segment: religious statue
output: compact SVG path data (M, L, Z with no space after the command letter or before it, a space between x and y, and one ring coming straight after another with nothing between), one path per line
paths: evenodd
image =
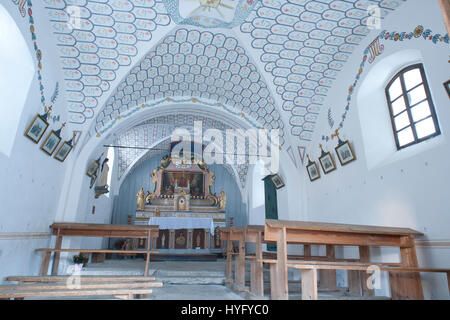
M137 209L140 210L144 210L145 206L145 193L142 187L141 187L139 191L136 196L137 202Z
M175 242L179 245L184 245L186 240L186 238L184 237L182 232L180 232L178 236L177 238L176 236Z
M201 240L200 233L197 233L196 242L196 247L201 247Z
M109 192L107 183L108 177L109 167L107 163L109 159L105 158L102 164L100 177L99 178L94 189L95 191L95 198L97 198L101 195Z
M154 217L155 216L156 217L160 217L160 209L157 207L155 211Z
M225 209L226 205L226 194L223 189L222 190L219 194L219 205L220 209Z
M161 240L161 248L164 248L165 246L165 233L163 233Z
M209 188L211 188L214 183L215 179L215 176L213 172L212 171L208 171L209 177Z
M154 185L154 190L156 190L157 178L157 169L154 169L152 172L152 182Z
M151 204L151 196L152 196L148 190L147 192L146 198L145 200L146 204Z

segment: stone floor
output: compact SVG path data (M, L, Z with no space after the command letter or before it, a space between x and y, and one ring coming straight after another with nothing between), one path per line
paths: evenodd
M149 274L154 276L159 280L163 282L163 287L155 288L152 294L146 297L150 300L236 300L251 299L248 294L235 292L225 285L225 259L219 259L216 261L151 261L150 265ZM113 259L100 263L91 263L81 271L81 275L143 275L145 264L144 259ZM346 294L344 290L324 291L319 291L319 300L331 300L338 299L342 300L365 299L362 297L353 297ZM299 280L290 281L289 290L289 300L301 300L301 295L300 291L301 285ZM270 299L270 287L268 283L268 279L265 279L265 299ZM79 297L70 299L110 299L113 297ZM371 299L386 299L383 297L371 297ZM265 277L268 276L268 271Z

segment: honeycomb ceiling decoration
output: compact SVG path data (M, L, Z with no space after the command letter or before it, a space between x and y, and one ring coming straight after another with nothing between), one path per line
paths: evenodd
M280 144L284 145L284 124L264 81L242 47L238 45L238 40L220 33L214 33L207 31L188 30L183 28L178 30L172 35L168 36L158 45L155 50L148 53L139 65L135 66L108 101L106 106L98 116L96 129L99 131L111 121L127 113L128 109L141 105L148 101L156 101L170 99L175 100L174 97L184 97L203 98L217 108L217 102L224 110L239 116L246 115L256 121L258 127L280 130Z
M144 102L150 104L159 98L190 96L222 104L225 111L243 117L256 127L277 128L281 130L281 146L288 142L287 148L293 143L293 149L302 148L312 137L317 119L330 88L352 53L370 31L367 26L368 8L374 4L380 8L382 18L400 6L405 0L207 0L42 0L48 14L57 42L68 100L69 122L97 131L108 128L108 122L114 121L124 112ZM80 24L75 29L67 23L70 19L68 12L72 6L79 8ZM145 46L152 39L156 46Z

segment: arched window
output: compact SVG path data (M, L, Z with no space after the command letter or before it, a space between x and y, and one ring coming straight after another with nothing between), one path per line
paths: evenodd
M422 64L416 64L405 68L398 72L388 84L385 90L391 118L397 149L399 150L408 146L419 143L425 140L440 134L439 126L431 96L423 66Z
M19 124L20 119L28 94L29 89L35 72L34 62L26 42L14 20L2 5L0 5L0 96L2 100L2 114L0 118L0 152L9 157L12 149Z

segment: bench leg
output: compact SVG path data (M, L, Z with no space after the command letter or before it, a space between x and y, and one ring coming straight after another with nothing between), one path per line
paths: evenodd
M374 290L368 287L367 284L368 280L372 276L366 272L360 270L360 274L362 283L362 287L363 295L366 296L373 296L374 294ZM359 248L360 262L367 263L371 262L370 261L370 248L367 246L360 246Z
M146 262L144 274L145 277L148 276L149 267L150 257L150 252L147 252L146 257Z
M43 258L41 267L40 272L40 276L46 276L48 272L49 265L51 254L51 252L47 251L45 251L43 255Z
M150 232L148 232L147 239L147 249L146 262L144 274L145 277L148 276L149 265L150 257L150 252L151 248L150 243L151 241Z
M419 273L394 273L390 272L389 275L390 279L391 293L392 299L401 300L405 299L420 300L424 300L422 285ZM417 267L418 263L414 243L414 239L410 237L409 242L409 247L401 247L400 252L402 261L402 265L408 267Z
M361 296L362 294L361 282L360 271L354 271L350 270L347 272L348 276L348 285L349 293L356 295Z
M57 275L58 271L59 264L60 258L60 252L55 252L54 254L54 258L52 270L52 275ZM62 236L58 236L56 240L55 250L56 249L61 249L62 241Z
M251 274L250 291L253 295L262 297L264 294L263 270L262 262L258 262L255 258L251 262Z
M336 276L336 270L320 270L320 286L323 288L334 289L337 287ZM327 261L335 261L335 247L332 245L326 245L326 251Z
M278 300L277 293L280 290L276 287L278 287L277 276L277 264L270 263L270 285L271 299L273 300Z
M276 285L277 291L275 296L277 300L288 300L288 278L287 255L286 230L286 228L281 228L283 229L278 230L277 241L277 254L276 275L276 279L277 283Z
M311 269L304 269L301 271L302 293L302 300L317 300L318 298L317 277L317 269L313 268Z
M243 232L239 241L239 252L235 260L235 286L238 291L244 290L245 286L245 235Z
M227 252L226 271L226 279L229 281L231 281L232 267L232 244L231 240L228 240L227 245Z

